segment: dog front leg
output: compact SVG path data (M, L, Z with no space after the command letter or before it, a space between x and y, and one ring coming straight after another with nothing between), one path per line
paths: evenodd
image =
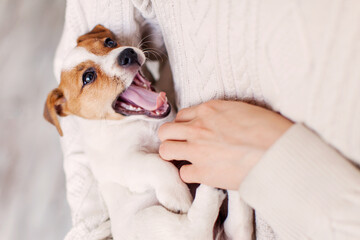
M155 193L158 200L164 207L171 211L176 212L186 213L191 205L192 201L192 197L189 190L187 186L180 178L177 168L172 164L163 160L156 154L144 154L137 159L142 159L139 168L142 168L137 170L137 179L143 181L141 184L150 185L149 187L155 190Z
M213 239L213 235L214 225L218 216L220 208L225 197L225 195L222 190L218 189L202 184L197 188L195 199L187 215L189 222L189 226L193 231L193 237L190 239L202 240L206 240Z
M161 206L153 206L138 212L134 218L136 218L137 233L138 233L137 239L158 240L209 240L213 239L213 228L219 212L219 209L226 195L220 190L204 185L200 185L197 189L194 201L187 214L177 214L170 212Z
M251 240L253 232L253 211L240 197L239 192L235 191L228 190L228 215L225 221L224 226L225 233L228 238L232 240Z

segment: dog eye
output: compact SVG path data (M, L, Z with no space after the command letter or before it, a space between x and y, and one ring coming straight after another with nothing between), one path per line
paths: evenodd
M106 47L113 48L117 46L117 43L113 40L110 38L106 38L104 42L104 46Z
M95 71L93 71L95 70L91 68L87 70L86 70L83 75L82 77L83 81L83 86L92 82L96 79L97 76Z

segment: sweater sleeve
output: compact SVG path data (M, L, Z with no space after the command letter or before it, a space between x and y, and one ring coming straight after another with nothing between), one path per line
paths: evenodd
M302 124L295 124L269 149L259 163L253 168L240 187L240 193L245 201L263 216L281 239L360 239L360 171L355 165L328 145L317 135Z
M62 63L67 54L76 46L76 41L78 37L88 31L87 21L86 20L84 10L81 4L80 0L66 0L66 8L64 26L62 36L56 51L54 62L54 74L58 83L60 82L60 78L61 68Z
M82 119L71 116L60 119L62 128L64 135L61 139L61 144L64 157L64 167L66 178L67 199L71 210L72 220L73 226L65 237L66 240L85 239L104 239L111 235L110 230L110 225L108 213L100 195L98 187L89 165L89 162L84 152L82 141L82 136L79 127ZM85 10L80 0L67 0L63 33L55 55L54 64L54 72L57 82L60 82L61 65L66 56L76 45L77 38L88 30L87 22L85 18ZM90 8L95 2L89 2Z

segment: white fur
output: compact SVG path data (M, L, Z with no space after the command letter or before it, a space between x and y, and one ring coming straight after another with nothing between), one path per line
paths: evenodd
M151 193L135 194L130 192L126 189L115 184L101 185L102 193L107 204L110 214L112 229L112 234L115 240L120 239L132 240L136 239L141 240L211 240L213 237L213 227L218 215L218 212L225 196L222 192L211 187L201 185L197 190L195 199L187 214L175 214L168 211L151 200Z
M102 58L104 58L103 56L99 56L94 54L90 52L86 49L82 47L75 47L75 48L71 50L67 56L65 58L62 65L62 71L69 71L81 63L87 61L92 61L96 63L96 64L100 63Z
M127 188L133 193L143 193L147 191L153 191L156 199L165 207L173 211L187 212L191 204L192 199L187 187L181 180L176 169L171 163L161 160L156 152L158 145L156 134L157 128L162 121L146 121L135 118L129 117L121 121L92 120L84 121L83 128L85 149L95 176L99 183L116 183Z
M234 191L228 190L228 215L226 220L224 224L224 230L226 235L228 239L235 240L248 240L252 239L253 231L253 210L241 199L238 191Z

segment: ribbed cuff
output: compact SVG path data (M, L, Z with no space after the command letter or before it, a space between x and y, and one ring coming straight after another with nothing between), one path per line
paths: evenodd
M333 216L339 213L337 208L344 200L344 198L360 186L360 172L354 165L325 143L317 135L301 124L295 124L269 149L257 165L253 168L240 187L240 194L246 202L262 215L281 239L333 239L335 229Z

